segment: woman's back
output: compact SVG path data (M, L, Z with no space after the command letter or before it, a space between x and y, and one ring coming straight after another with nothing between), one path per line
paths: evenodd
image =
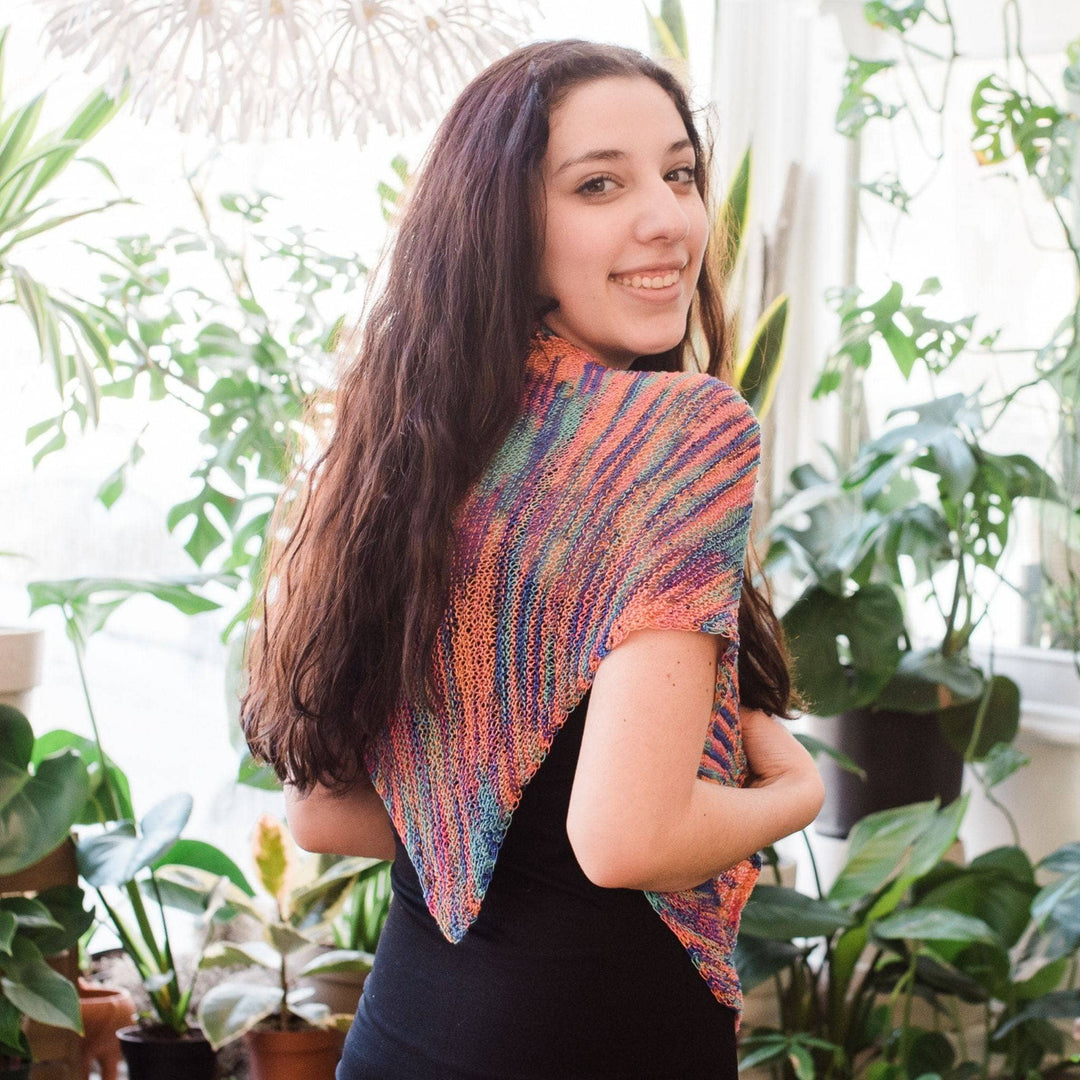
M415 871L399 841L393 871L394 900L339 1073L346 1080L503 1078L549 1080L593 1077L706 1079L734 1075L734 1012L718 1002L679 941L660 920L641 890L597 888L584 876L566 835L566 815L589 699L588 692L556 735L548 756L524 792L502 846L480 914L460 943L448 943L427 909Z

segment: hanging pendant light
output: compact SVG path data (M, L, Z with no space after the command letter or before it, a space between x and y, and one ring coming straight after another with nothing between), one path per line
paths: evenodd
M108 89L116 93L127 76L134 109L144 117L170 109L181 130L243 140L259 136L352 132L362 144L374 122L393 134L437 118L468 78L528 35L536 0L197 0L37 0L53 10L45 31L48 47L64 57L82 59L86 71L104 71Z

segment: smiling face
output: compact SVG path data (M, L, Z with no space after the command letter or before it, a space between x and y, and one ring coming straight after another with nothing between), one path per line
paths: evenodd
M542 169L546 214L538 291L560 303L545 319L552 330L610 366L627 369L638 356L661 353L676 346L685 336L688 310L696 287L707 238L707 214L694 180L695 153L681 119L669 95L649 77L619 77L597 79L573 88L549 116L549 139Z

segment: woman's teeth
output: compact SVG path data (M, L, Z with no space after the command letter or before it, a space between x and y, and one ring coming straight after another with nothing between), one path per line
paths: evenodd
M622 276L613 275L613 279L618 283L634 288L657 289L668 287L676 283L679 279L681 271L675 270L661 275L646 276L642 275Z

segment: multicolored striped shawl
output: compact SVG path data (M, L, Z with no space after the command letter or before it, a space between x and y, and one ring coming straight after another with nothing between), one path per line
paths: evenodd
M737 786L745 775L745 761L738 732L737 615L759 446L759 428L747 404L726 384L705 374L621 371L607 366L547 331L536 336L527 363L527 387L521 416L458 512L450 598L435 650L433 712L420 711L404 700L366 754L366 764L419 877L430 912L448 941L460 942L480 909L511 815L566 718L588 689L602 659L634 629L649 627L706 631L728 639L718 662L713 711L698 776ZM689 890L645 894L666 925L674 932L719 1001L739 1010L742 998L731 958L740 912L758 874L757 857Z

